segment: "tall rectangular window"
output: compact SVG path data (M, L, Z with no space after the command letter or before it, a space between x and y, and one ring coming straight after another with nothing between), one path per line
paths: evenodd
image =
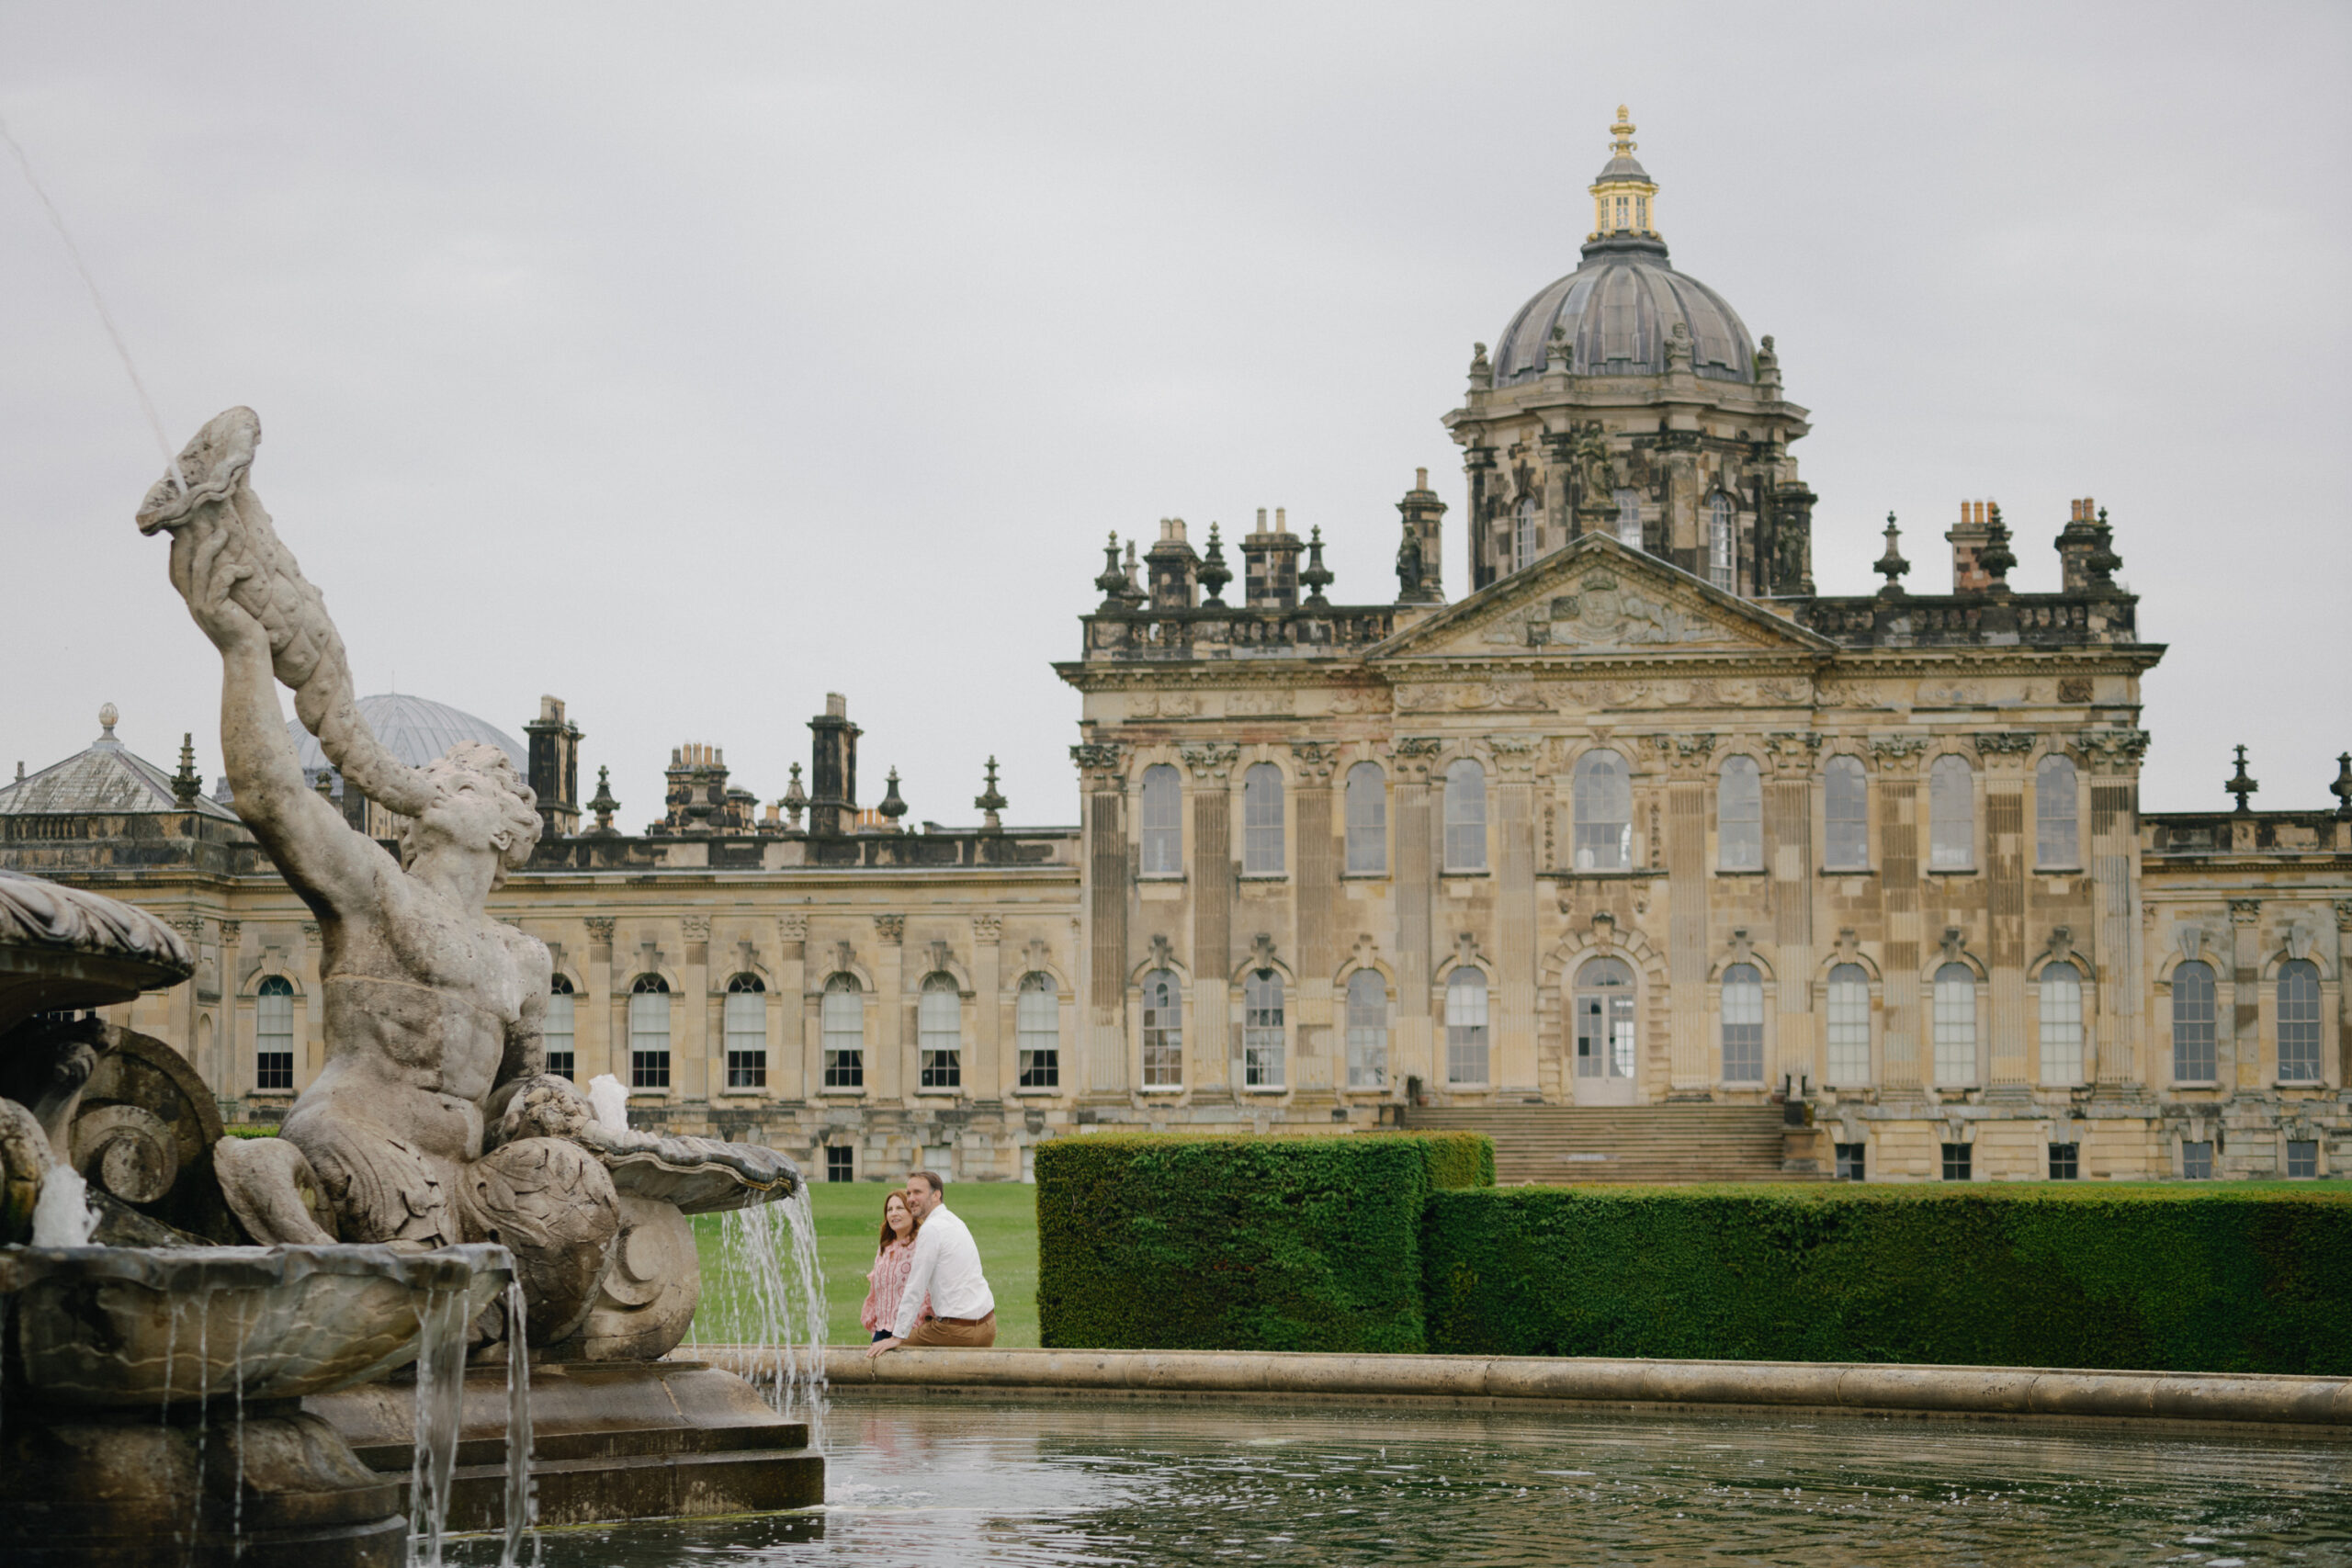
M765 1088L767 1057L764 986L758 976L747 974L735 976L729 983L722 1008L726 1088L738 1090Z
M2214 977L2211 968L2201 961L2190 960L2176 966L2171 984L2174 1080L2182 1083L2209 1083L2214 1081L2216 1073Z
M1865 870L1870 866L1868 841L1868 794L1866 777L1861 761L1849 754L1832 756L1825 766L1825 867L1831 870Z
M1057 991L1052 977L1042 972L1032 972L1023 977L1016 999L1016 1029L1018 1087L1025 1089L1058 1088L1059 1008Z
M1375 970L1360 969L1350 977L1346 997L1347 1084L1351 1089L1377 1089L1385 1087L1389 1036L1385 979Z
M1486 781L1483 767L1474 759L1461 758L1450 765L1445 775L1443 794L1444 850L1443 869L1449 872L1481 872L1487 869Z
M1175 877L1182 874L1182 789L1178 770L1170 764L1156 764L1143 771L1141 795L1141 875L1148 877Z
M1180 1089L1183 1082L1183 1044L1181 988L1175 973L1161 968L1146 975L1142 988L1142 1083L1146 1089Z
M2322 1077L2320 986L2317 967L2308 960L2291 960L2280 966L2277 982L2278 1080L2282 1083L2318 1083Z
M562 1077L576 1078L576 999L570 979L558 974L551 978L551 987L542 1028L546 1073Z
M1951 963L1939 968L1933 985L1933 1031L1936 1084L1945 1087L1966 1087L1977 1082L1977 1044L1975 975L1966 964Z
M280 976L266 976L257 987L255 1009L256 1030L255 1086L257 1090L291 1090L294 1086L293 1061L293 989L290 982Z
M2041 1082L2053 1087L2079 1085L2082 1081L2084 1036L2083 991L2080 974L2071 963L2056 962L2044 966L2040 978L2040 1008Z
M1349 874L1385 874L1387 870L1385 775L1377 764L1364 761L1350 768L1345 793L1346 868Z
M1930 840L1930 870L1963 871L1974 868L1973 772L1963 757L1948 754L1938 759L1930 771L1929 788Z
M833 1089L863 1089L864 992L855 976L839 972L830 978L821 998L820 1017L824 1088Z
M1283 780L1280 771L1274 764L1261 762L1249 769L1244 777L1244 874L1279 876L1284 872L1284 819Z
M1617 509L1615 530L1617 540L1630 548L1637 550L1644 548L1643 526L1640 513L1639 491L1630 488L1620 488L1613 492Z
M1718 774L1718 853L1720 869L1726 871L1761 871L1765 865L1761 819L1760 773L1755 760L1742 754L1726 758Z
M2036 823L2036 865L2038 869L2074 869L2080 868L2077 773L2074 764L2063 755L2045 756L2035 772Z
M1282 1088L1285 1083L1285 1031L1283 987L1281 976L1270 968L1252 972L1245 981L1243 1045L1245 1088Z
M668 1089L671 1080L671 1000L666 983L659 976L645 976L636 981L628 1003L630 1059L630 1088Z
M1447 1073L1449 1083L1458 1085L1484 1084L1488 1081L1487 1010L1488 995L1486 976L1476 969L1458 967L1449 980L1446 994Z
M1736 964L1724 970L1721 987L1723 1074L1726 1083L1761 1083L1764 1076L1764 997L1759 970L1751 964Z
M1718 493L1710 498L1708 513L1709 558L1709 579L1712 585L1726 592L1736 592L1736 566L1733 508L1728 497Z
M918 1002L919 1083L922 1089L952 1089L960 1088L961 1004L956 981L945 973L934 973L924 980Z
M1523 498L1517 510L1513 543L1512 570L1517 570L1532 563L1536 557L1539 513L1538 503L1532 497Z
M1865 1088L1871 1083L1871 1006L1867 971L1858 964L1847 964L1833 966L1827 983L1826 1003L1827 1082L1832 1088Z
M1630 866L1632 807L1629 771L1623 758L1613 750L1600 749L1586 752L1577 762L1573 776L1573 839L1574 870L1625 870Z

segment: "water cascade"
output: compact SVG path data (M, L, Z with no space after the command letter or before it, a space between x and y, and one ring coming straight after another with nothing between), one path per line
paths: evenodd
M432 1290L417 1310L421 1338L415 1365L414 1434L410 1506L410 1562L414 1568L442 1568L443 1540L447 1521L463 1407L469 1309L469 1294L462 1286Z
M520 1549L526 1535L537 1544L537 1495L533 1475L534 1444L529 1402L530 1373L524 1294L519 1281L509 1280L504 1305L509 1335L507 1371L506 1488L503 1500L504 1531L500 1568L518 1568Z
M33 1213L33 1246L47 1247L76 1247L89 1246L99 1219L88 1198L86 1180L70 1166L54 1168L40 1188Z
M718 1279L695 1319L694 1344L733 1351L732 1363L779 1416L808 1424L811 1446L820 1449L827 1400L823 1359L828 1310L809 1198L804 1188L784 1201L726 1213L720 1216Z

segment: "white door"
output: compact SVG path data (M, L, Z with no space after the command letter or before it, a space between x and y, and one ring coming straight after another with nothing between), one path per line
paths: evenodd
M1579 971L1571 1006L1575 1043L1575 1101L1584 1105L1632 1105L1636 1100L1636 1066L1635 997L1630 967L1616 958L1596 958Z

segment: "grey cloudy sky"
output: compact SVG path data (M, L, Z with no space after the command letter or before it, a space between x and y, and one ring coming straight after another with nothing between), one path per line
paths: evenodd
M2022 588L2055 587L2053 537L2081 494L2109 506L2145 635L2173 649L2147 683L2149 808L2217 807L2230 743L2247 742L2266 807L2320 807L2352 725L2345 672L2352 233L2352 8L2339 5L1035 6L12 6L0 12L0 107L79 234L176 444L224 405L254 405L267 430L256 485L345 631L363 693L396 684L518 729L543 691L566 696L635 826L658 814L661 764L680 740L723 744L739 782L774 799L828 689L848 692L871 784L895 762L915 817L967 822L985 755L1000 756L1014 821L1075 820L1075 699L1046 666L1073 655L1106 530L1147 533L1162 514L1238 529L1261 504L1325 529L1340 601L1392 597L1396 498L1425 464L1450 502L1448 586L1464 585L1458 456L1437 422L1458 400L1470 347L1576 259L1614 106L1630 103L1674 258L1778 341L1790 395L1815 412L1798 457L1818 495L1815 570L1825 592L1870 592L1884 513L1901 514L1917 589L1949 586L1944 531L1962 497L1997 499L2017 531ZM134 750L168 765L185 728L217 773L217 666L130 516L161 461L67 259L14 169L0 164L1 765L41 765L85 745L109 699Z

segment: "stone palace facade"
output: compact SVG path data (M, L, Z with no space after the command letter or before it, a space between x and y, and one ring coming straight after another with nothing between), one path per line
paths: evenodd
M1790 452L1810 420L1727 302L1673 268L1622 110L1580 265L1515 314L1444 423L1464 455L1470 592L1448 603L1440 569L1445 504L1422 476L1403 497L1394 598L1335 604L1319 542L1264 515L1229 547L1212 526L1203 551L1174 518L1142 550L1113 541L1065 680L1082 695L1078 828L1006 829L991 773L978 827L906 829L895 778L876 808L859 807L855 728L839 697L813 720L809 775L763 807L707 745L674 751L662 819L624 833L607 790L582 803L579 728L552 698L519 741L451 709L401 696L362 705L392 748L421 762L456 739L493 739L527 766L547 834L492 908L549 944L559 979L549 1038L578 1077L618 1074L641 1121L774 1144L833 1179L894 1174L921 1160L967 1179L1021 1179L1037 1140L1102 1126L1256 1132L1364 1127L1423 1107L1801 1103L1815 1131L1792 1165L1877 1179L2334 1176L2352 1166L2343 963L2352 930L2352 761L2327 811L2253 811L2242 757L2233 811L2141 813L2141 679L2165 649L2141 640L2106 513L2083 500L2054 525L2060 591L2015 592L2011 525L1991 503L1965 502L1949 528L1950 591L1915 592L1892 517L1875 595L1821 596L1811 576L1812 496ZM113 739L0 791L0 862L132 900L179 924L201 954L196 982L119 1010L189 1054L234 1120L271 1120L320 1066L317 931L225 807ZM352 792L346 818L381 838L391 825ZM305 737L321 789L345 793Z

